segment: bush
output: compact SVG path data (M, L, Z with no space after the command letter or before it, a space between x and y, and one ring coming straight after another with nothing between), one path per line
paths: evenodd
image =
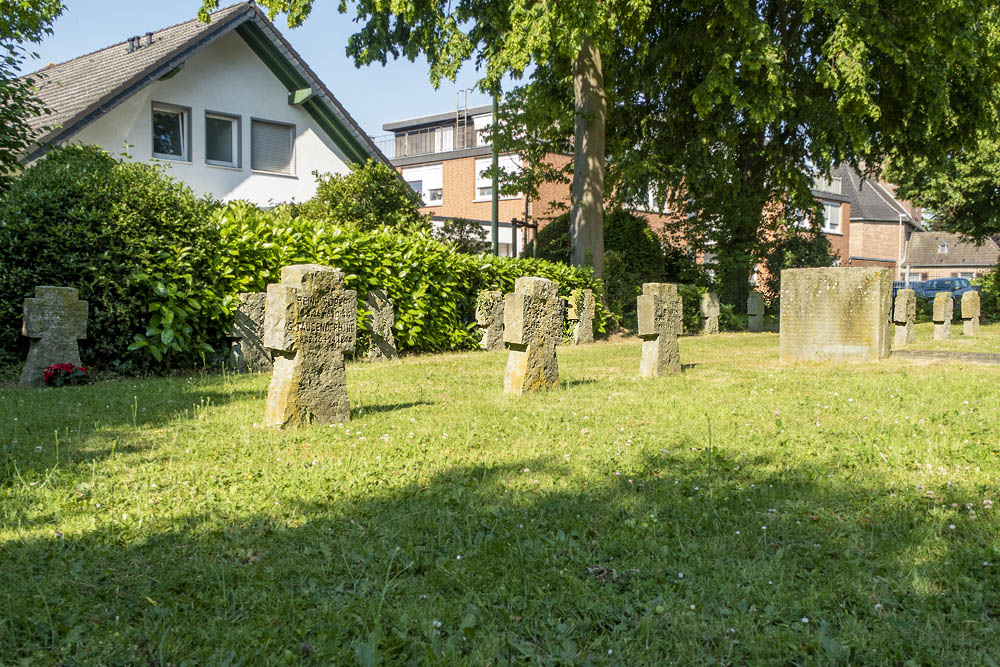
M80 298L89 301L88 339L81 342L81 357L85 365L103 367L119 362L137 331L144 331L150 286L139 275L156 273L170 248L184 249L186 263L192 267L192 280L199 283L215 250L208 227L212 201L196 197L189 188L173 181L157 166L119 161L97 147L70 146L56 149L24 171L0 197L0 255L5 259L0 267L0 351L9 358L23 360L28 341L19 335L23 301L39 285L73 286L80 290Z
M984 323L993 323L1000 320L1000 271L994 270L973 281L974 284L981 286L981 318Z
M430 229L429 217L419 213L420 197L403 181L398 173L388 165L370 159L363 165L351 164L349 174L321 174L314 172L317 182L317 192L312 199L298 207L299 213L310 218L324 220L333 225L357 227L364 230L372 230L387 227L398 229Z
M787 235L775 241L765 255L763 263L767 277L761 290L772 306L776 306L780 295L780 273L783 269L833 266L838 257L825 235L819 229L807 230L790 229Z

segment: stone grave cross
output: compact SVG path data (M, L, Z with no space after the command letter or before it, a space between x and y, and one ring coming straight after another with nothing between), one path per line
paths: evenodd
M763 331L763 325L765 306L763 295L759 292L755 290L751 290L748 296L747 303L748 325L748 331L759 333Z
M980 329L981 299L980 293L976 291L969 291L962 294L961 309L961 315L963 322L963 335L971 337L978 337Z
M719 333L719 326L720 304L718 294L709 292L701 295L699 306L702 320L702 334L711 335Z
M940 292L935 295L933 306L934 340L946 340L950 339L950 332L954 309L954 300L951 293Z
M350 408L346 387L344 353L353 351L356 343L356 292L345 288L343 271L315 264L283 266L280 283L268 285L265 319L264 345L271 350L274 357L273 372L267 398L266 423L271 426L286 427L317 421L326 423L345 422L350 419Z
M680 372L681 366L678 343L678 336L682 330L682 297L678 296L678 285L665 283L644 283L643 294L637 298L638 333L642 341L642 353L639 373L641 377L655 377L666 374Z
M504 350L503 330L504 308L504 294L499 291L484 291L478 293L476 312L476 320L483 334L480 347L488 351Z
M504 310L504 341L510 351L505 376L504 393L520 394L555 387L558 383L558 366L556 346L562 343L563 327L563 301L558 296L558 283L540 277L520 277L515 282L515 293L505 295Z
M915 291L911 289L901 289L897 291L893 312L894 334L893 344L897 346L908 345L914 343L914 326L916 315L916 300Z
M70 363L80 367L81 362L77 340L86 338L88 315L88 303L78 299L78 289L68 287L38 286L35 290L35 297L24 300L22 335L31 339L30 348L19 381L20 386L38 386L42 384L44 370L53 364Z
M595 311L595 302L592 289L578 289L573 291L568 302L566 320L575 322L572 337L573 345L589 344L594 342L593 329L593 323Z
M366 305L372 314L372 320L370 334L370 345L367 358L371 361L395 359L399 356L393 333L394 319L394 304L383 289L374 289L367 294Z

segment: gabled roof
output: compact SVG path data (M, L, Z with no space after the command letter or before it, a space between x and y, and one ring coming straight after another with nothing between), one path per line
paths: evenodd
M865 179L848 164L840 164L832 172L832 176L841 178L842 193L849 197L851 206L851 220L899 222L900 216L917 229L922 229L905 208L886 187L876 180Z
M992 239L986 239L980 247L962 238L959 234L944 232L916 232L911 235L907 245L904 265L921 268L941 266L950 267L994 267L1000 260L1000 246Z
M146 86L171 73L193 55L223 35L236 31L290 92L309 90L300 104L352 161L363 162L369 157L389 164L388 160L274 26L252 1L239 3L213 12L207 24L195 19L139 37L137 49L127 40L34 73L41 102L53 112L29 121L37 128L48 126L53 128L38 139L39 148L26 157L29 161L41 156L49 145L64 142L85 127L110 111Z

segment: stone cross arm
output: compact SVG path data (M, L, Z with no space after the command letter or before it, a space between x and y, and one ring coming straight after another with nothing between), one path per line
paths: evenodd
M22 335L31 338L42 338L47 334L61 336L74 340L86 338L88 310L88 303L78 299L78 292L75 288L40 286L36 287L35 298L25 299Z

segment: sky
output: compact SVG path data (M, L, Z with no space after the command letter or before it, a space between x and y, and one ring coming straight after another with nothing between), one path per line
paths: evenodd
M280 15L273 21L279 30L367 133L376 136L387 134L381 127L385 123L455 110L457 98L464 106L466 93L458 91L474 87L479 76L471 65L465 65L455 83L444 82L438 91L429 83L427 62L421 59L413 63L405 60L389 61L385 67L378 64L357 69L345 53L348 38L357 28L347 15L338 14L333 0L315 2L311 17L300 27L289 30L285 17ZM53 25L53 34L32 49L39 54L38 59L25 65L24 71L34 71L49 63L59 63L130 38L195 18L202 0L64 0L66 9ZM479 92L468 92L468 106L488 105L491 98ZM222 0L220 7L234 3Z

